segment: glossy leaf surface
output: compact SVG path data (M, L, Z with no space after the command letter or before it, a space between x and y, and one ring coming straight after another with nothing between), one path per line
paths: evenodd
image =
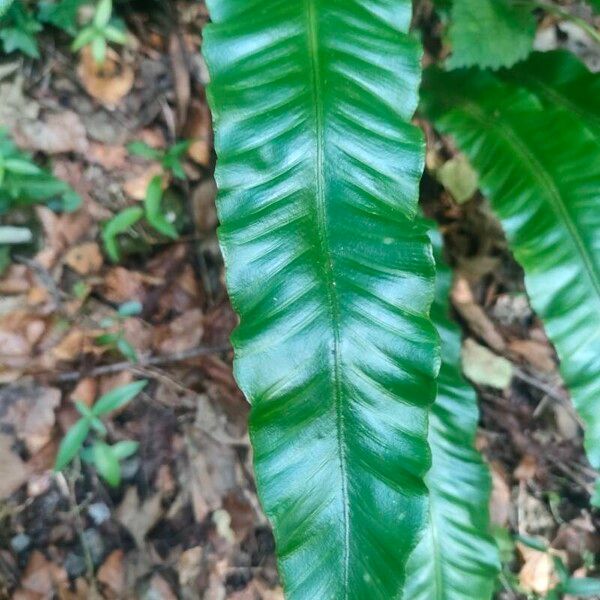
M440 233L432 229L437 269L436 297L431 312L432 318L440 334L442 346L442 364L438 381L438 394L430 417L429 438L432 454L432 467L425 479L430 492L430 520L428 530L410 560L407 569L407 581L404 600L490 600L499 568L498 549L489 533L489 513L490 479L488 470L474 446L479 414L476 394L461 373L461 331L449 316L449 297L452 275L442 257Z
M593 467L600 468L600 310L600 157L596 138L583 123L579 114L542 105L536 97L524 90L505 85L489 74L470 72L445 73L430 70L424 88L424 108L440 131L452 135L480 174L482 189L501 219L516 258L525 270L527 290L534 308L543 321L561 359L561 372L586 427L586 448Z
M590 72L586 66L570 52L561 50L542 53L540 52L533 53L528 60L517 64L513 68L500 71L499 75L503 80L528 89L536 95L543 105L549 108L564 108L574 116L578 116L586 127L592 131L600 143L600 76Z
M427 495L423 479L430 461L426 440L428 408L435 395L434 379L439 361L436 336L427 313L433 296L433 262L426 232L414 222L424 157L422 136L410 123L418 99L420 47L407 33L411 17L410 0L213 0L208 2L213 24L206 29L204 50L211 73L209 96L215 122L221 244L226 263L229 292L241 322L234 335L236 379L252 404L250 425L259 495L274 528L281 574L288 599L325 600L390 600L398 597L404 581L405 564L427 519Z

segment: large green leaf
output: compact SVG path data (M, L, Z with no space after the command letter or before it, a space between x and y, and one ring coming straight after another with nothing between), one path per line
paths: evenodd
M499 74L503 80L525 88L536 94L542 103L549 108L564 108L574 115L578 115L588 128L592 130L600 143L600 76L591 73L585 65L569 51L558 50L544 53L538 52L532 54L528 60L517 64L513 68L500 70Z
M475 66L494 69L510 66L516 62L525 58L532 51L536 27L531 5L514 3L509 0L453 0L449 33L452 49L452 54L448 61L448 66L452 68Z
M215 121L218 167L220 238L226 263L229 292L241 322L234 335L236 379L252 404L251 427L258 490L276 537L280 570L288 598L312 600L395 599L403 585L405 564L427 518L427 494L423 479L430 462L426 440L428 408L434 397L438 355L436 335L427 313L433 297L433 262L426 232L416 224L418 185L424 159L422 136L410 123L417 101L420 47L407 33L411 17L410 0L214 0L207 2L214 24L207 28L204 49L211 73L209 95Z
M452 275L441 255L441 240L438 232L432 229L437 268L436 298L431 311L432 318L440 334L442 345L442 364L438 381L438 395L430 416L429 437L432 454L432 467L426 478L430 494L430 523L427 531L408 563L404 600L487 600L491 598L500 562L497 548L489 532L489 512L490 480L489 473L474 445L479 415L476 394L461 374L461 331L449 316L449 297Z
M600 271L600 158L597 139L583 123L579 114L542 105L536 97L527 92L502 83L489 74L472 72L445 73L430 70L424 86L424 108L441 132L451 134L480 173L482 189L500 216L516 258L525 270L527 289L533 306L542 319L561 360L561 371L586 426L586 448L592 465L600 469Z
M0 17L2 17L8 10L12 4L14 0L0 0Z

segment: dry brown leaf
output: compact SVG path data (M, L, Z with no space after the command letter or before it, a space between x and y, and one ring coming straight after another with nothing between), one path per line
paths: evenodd
M14 139L18 146L24 149L43 152L47 154L76 153L85 153L88 149L88 142L85 128L77 113L69 110L57 113L52 113L43 118L35 120L24 120L19 123L13 132Z
M5 426L10 426L19 440L23 442L30 453L34 454L43 448L52 439L52 432L55 422L55 410L59 406L61 398L61 391L55 388L26 384L20 385L8 386L0 390L0 422Z
M517 547L523 558L524 562L518 576L521 585L525 591L545 595L559 584L559 579L555 571L553 556L548 552L542 552L529 547L517 541Z
M110 589L118 598L122 597L125 585L124 554L123 550L117 549L108 556L98 571L97 577L98 581Z
M213 233L216 229L218 221L215 202L217 191L215 180L211 177L203 181L196 186L192 192L191 199L191 204L197 228L199 232L206 235Z
M489 317L487 315L481 306L476 303L468 281L462 277L457 277L453 286L451 294L452 302L455 308L468 324L470 328L475 334L486 342L488 346L497 352L502 353L506 346L504 340Z
M64 261L67 265L77 273L81 275L87 275L98 272L102 267L104 260L99 245L95 242L86 242L75 246L68 251L65 256Z
M25 591L39 594L45 598L49 598L53 597L53 593L58 586L67 582L68 578L65 569L47 560L41 552L35 550L31 555L24 573L21 579L21 588Z
M556 364L554 360L554 353L550 345L533 340L514 340L509 343L509 350L528 362L532 367L544 373L552 373L556 372Z
M104 278L102 290L102 294L111 302L118 304L133 300L137 300L143 304L146 296L146 290L145 283L147 280L142 274L136 271L131 271L121 267L114 267L107 272Z
M131 90L135 80L134 70L128 65L120 61L117 53L110 49L102 68L99 68L94 59L89 48L85 47L81 52L77 73L87 93L107 107L115 107Z
M212 126L210 114L207 103L196 100L191 103L189 112L188 121L184 130L184 137L193 140L188 150L188 154L193 161L205 167L210 165L212 154Z
M492 490L490 500L490 517L493 524L501 526L506 526L509 520L511 499L511 493L503 466L499 463L495 461L490 464L492 480Z
M203 330L204 315L200 309L193 309L188 311L167 325L156 329L156 336L155 347L159 353L167 355L180 353L198 346L203 336Z
M123 186L123 191L130 197L139 201L144 200L149 185L155 176L163 176L163 190L167 187L169 180L168 176L164 173L161 165L157 163L154 163L147 167L139 174L127 180Z
M134 487L129 487L117 511L117 519L130 533L136 542L138 548L143 548L145 544L145 538L147 534L159 520L163 513L162 502L159 494L155 494L142 502L139 497L137 491Z
M97 380L91 377L85 377L80 380L70 395L71 402L81 402L90 408L92 406L96 397L98 388Z
M107 170L112 170L119 169L125 166L127 157L128 156L127 149L122 145L112 145L95 142L91 143L88 151L86 157L89 161L100 165Z
M535 456L529 455L525 455L517 467L514 472L514 477L521 481L528 481L532 479L536 476L537 468L537 460Z
M19 488L26 483L30 473L28 465L16 454L12 450L11 446L13 441L12 437L4 433L0 433L0 456L3 458L0 461L0 498L6 499Z

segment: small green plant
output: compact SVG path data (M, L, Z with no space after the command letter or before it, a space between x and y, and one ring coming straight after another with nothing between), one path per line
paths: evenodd
M42 30L42 26L31 12L26 8L22 2L16 2L8 7L5 14L0 9L0 38L5 53L20 52L32 58L39 58L40 55L37 41L37 34Z
M184 156L190 147L191 143L188 139L177 143L166 150L160 150L152 147L142 141L137 141L130 143L127 147L129 152L134 155L153 161L159 162L165 172L170 173L178 179L185 180L187 177L182 162Z
M136 301L130 301L119 306L115 317L108 317L102 320L101 325L104 328L112 330L97 337L96 341L99 345L104 346L118 350L126 359L132 362L137 362L138 358L135 349L126 338L124 328L124 321L129 317L139 315L142 311L142 305Z
M121 22L112 17L113 9L112 0L100 0L96 7L95 13L91 23L82 29L73 42L71 47L74 52L78 52L85 47L90 47L92 55L97 65L102 66L105 61L109 42L121 45L124 45L127 41L127 34Z
M0 216L8 213L11 209L41 203L46 203L53 209L68 212L76 210L81 205L81 199L68 184L55 178L52 174L36 165L30 155L17 149L10 139L6 130L0 128Z
M81 7L90 4L90 0L68 0L50 1L44 0L39 3L38 8L38 17L41 22L49 24L64 31L72 36L76 36L78 28L78 14Z
M107 430L101 418L108 414L124 407L142 391L147 384L147 380L142 380L114 389L100 397L91 409L81 402L76 402L77 409L81 415L80 419L71 427L61 442L55 465L55 472L62 471L79 455L83 461L93 465L104 480L111 486L115 487L119 485L121 480L121 461L131 456L137 451L139 444L134 441L121 441L111 445L106 442ZM90 444L85 445L91 436Z

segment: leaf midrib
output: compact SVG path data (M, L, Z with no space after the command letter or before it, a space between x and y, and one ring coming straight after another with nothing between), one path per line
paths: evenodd
M576 250L580 255L599 303L600 303L600 275L597 271L576 226L571 217L559 191L551 176L540 162L530 151L515 130L505 122L501 123L492 121L476 106L471 103L464 103L464 107L466 112L486 128L496 130L520 155L522 160L529 163L532 175L546 191L551 203L564 222L574 244Z
M321 84L321 66L319 56L319 36L318 18L314 0L305 0L305 7L307 23L308 47L311 72L311 89L314 113L316 145L315 160L315 176L316 184L315 193L317 224L317 232L321 251L325 259L323 272L326 282L329 310L333 333L333 347L331 353L332 383L336 416L336 429L341 476L342 490L344 539L343 556L343 572L344 600L348 600L349 574L349 545L350 535L346 448L341 381L340 324L339 298L335 287L334 268L328 232L327 204L325 177L325 121L323 111L323 90Z

